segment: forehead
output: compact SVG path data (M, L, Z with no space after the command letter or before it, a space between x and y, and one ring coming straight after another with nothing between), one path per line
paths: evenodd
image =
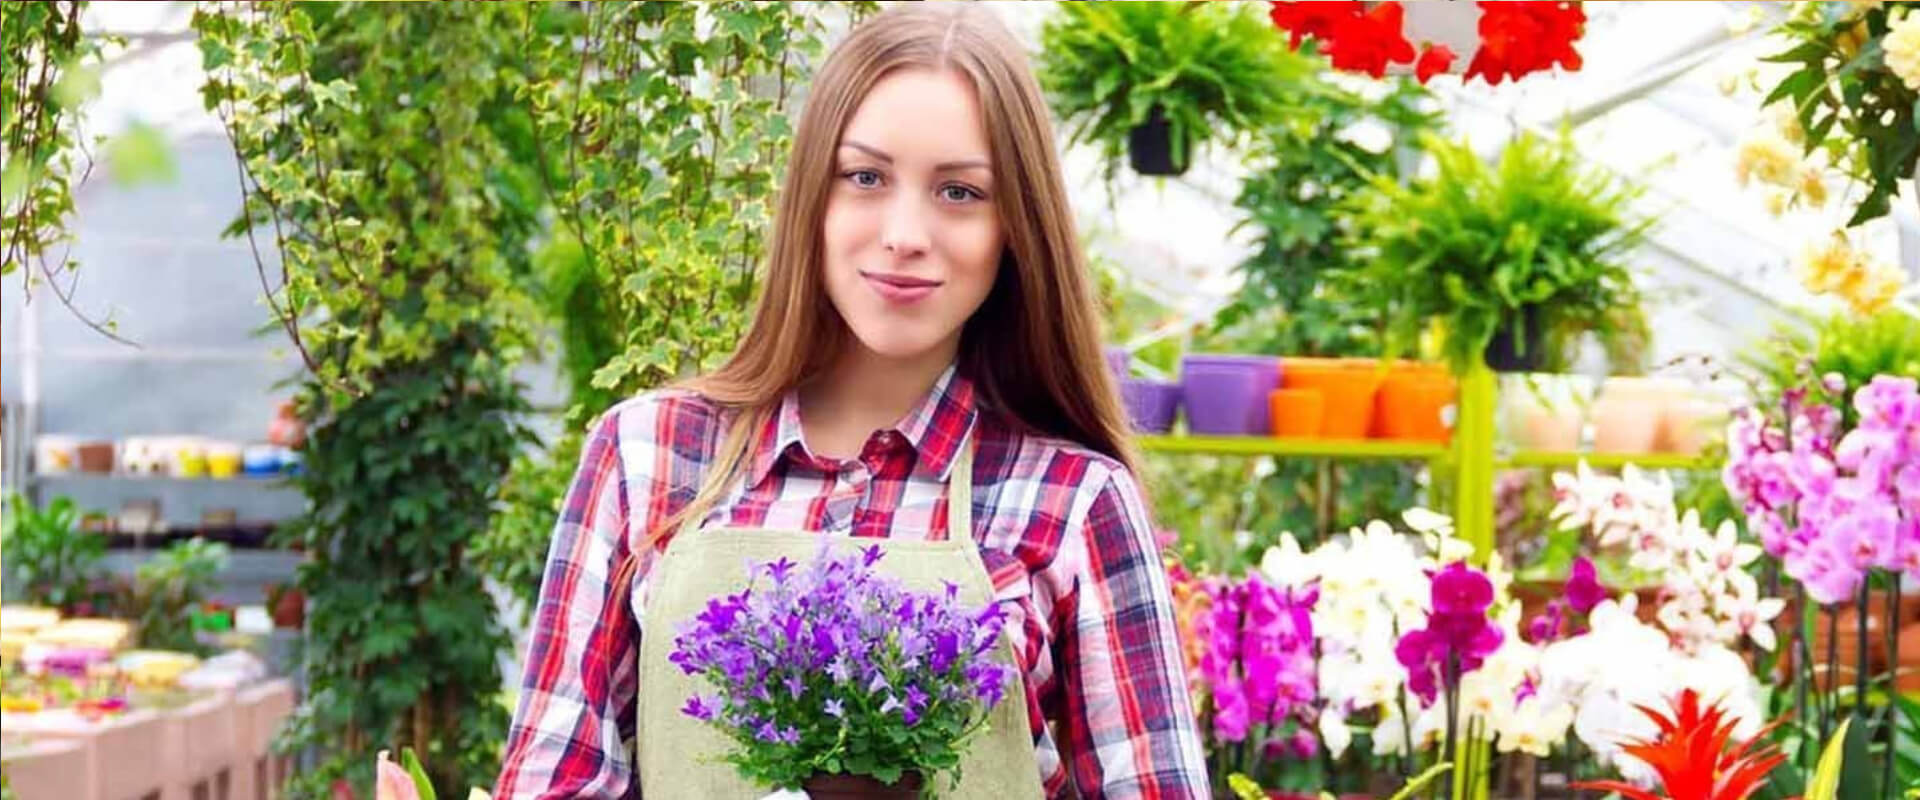
M842 136L842 143L850 140L883 150L898 162L932 162L986 158L989 146L977 93L971 82L958 71L911 68L892 71L877 81L856 108Z

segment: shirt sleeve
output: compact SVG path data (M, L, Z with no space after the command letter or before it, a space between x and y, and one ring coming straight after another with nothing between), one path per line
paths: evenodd
M492 795L498 799L605 798L636 797L628 747L635 725L637 677L633 658L639 635L629 602L614 597L610 577L628 552L629 510L619 436L619 408L600 418L585 445L553 534L533 624L520 695L510 729L502 770Z
M1081 552L1072 554L1075 589L1055 607L1057 658L1063 669L1065 702L1061 722L1062 752L1080 795L1091 800L1210 798L1209 782L1178 642L1170 589L1137 482L1125 468L1115 465L1087 506L1081 537L1068 536Z

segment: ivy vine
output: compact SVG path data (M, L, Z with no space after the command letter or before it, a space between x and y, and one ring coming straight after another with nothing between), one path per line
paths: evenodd
M714 366L738 344L765 249L775 188L792 140L791 115L806 77L822 55L830 14L854 21L877 8L873 2L834 7L781 3L593 3L568 24L571 37L528 36L528 61L539 73L525 88L536 137L545 144L540 168L556 219L552 243L540 256L546 303L561 333L571 404L565 435L545 454L529 454L518 462L506 491L514 501L479 548L491 574L533 605L556 513L590 419L620 399Z
M531 438L522 422L530 409L512 373L533 340L529 244L540 230L538 178L526 164L536 143L521 97L528 72L521 35L558 11L541 4L404 5L271 3L202 5L192 19L209 77L202 96L223 122L236 152L244 213L229 232L254 243L260 280L273 312L307 363L298 402L311 430L298 483L311 507L282 537L309 554L296 579L309 601L304 663L309 691L281 738L283 749L320 755L286 787L295 797L327 797L338 783L369 786L375 750L412 747L442 788L490 783L507 723L496 658L509 643L468 547L486 529L512 458Z
M110 319L92 319L75 307L73 300L78 262L72 258L68 219L74 211L73 187L86 180L94 167L93 143L83 139L79 128L84 104L99 93L99 70L103 49L117 40L82 32L81 18L87 4L84 0L54 0L46 2L0 4L0 65L0 163L0 278L19 273L28 294L37 286L46 285L61 304L96 331L121 342Z

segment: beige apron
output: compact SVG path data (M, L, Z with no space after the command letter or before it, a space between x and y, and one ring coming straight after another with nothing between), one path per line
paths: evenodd
M735 528L699 529L697 518L673 538L653 570L646 614L650 631L642 636L635 763L642 794L655 800L761 798L772 790L752 785L719 757L732 743L720 730L680 713L689 695L710 689L699 677L687 675L667 660L679 624L696 616L711 598L740 591L747 585L746 564L786 558L808 564L828 533ZM993 587L971 533L971 477L973 449L970 442L962 450L949 479L948 538L934 541L842 537L841 545L880 546L885 554L876 567L916 591L938 591L946 580L958 584L962 604L977 606L993 600ZM949 792L949 776L929 776L927 784L935 796L969 800L1008 800L1043 797L1025 695L1010 688L1025 685L1023 679L1009 682L1010 691L990 713L987 731L977 737L962 758L961 785ZM1003 663L1018 666L1005 636L997 647Z

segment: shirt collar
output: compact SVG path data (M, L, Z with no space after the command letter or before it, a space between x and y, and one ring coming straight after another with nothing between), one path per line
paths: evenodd
M978 414L974 384L950 364L927 393L893 428L918 453L914 474L942 481L948 480L953 465L972 432ZM749 485L757 485L765 479L777 462L791 450L798 456L806 453L802 432L797 389L791 389L783 396L779 409L762 432L749 465Z

